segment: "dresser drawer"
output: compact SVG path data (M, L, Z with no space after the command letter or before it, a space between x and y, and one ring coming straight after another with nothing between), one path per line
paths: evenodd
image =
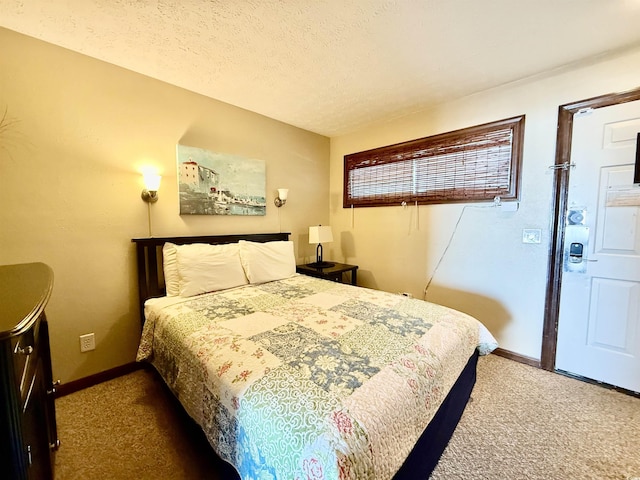
M36 367L28 385L28 393L23 408L22 434L23 438L23 452L26 457L25 462L28 466L28 479L32 480L51 478L51 472L49 436L45 434L42 423L47 420L48 414L46 406L47 398L45 378L42 359L35 359L30 363Z
M12 339L12 346L14 370L15 375L20 394L21 404L24 406L27 396L35 375L39 353L38 343L40 323L40 319L38 319L31 328L21 335Z

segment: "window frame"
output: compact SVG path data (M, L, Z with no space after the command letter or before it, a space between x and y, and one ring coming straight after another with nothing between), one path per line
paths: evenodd
M404 202L408 203L429 204L493 202L495 197L499 196L501 201L520 200L521 176L524 136L525 114L510 118L439 134L350 154L344 156L343 194L343 208L362 207L391 206L400 205ZM501 187L499 192L487 188L487 183L471 188L467 186L456 186L439 191L435 189L419 192L415 191L415 182L412 183L413 192L399 191L357 198L350 198L350 188L358 188L350 184L351 172L364 172L368 169L398 164L396 168L407 168L402 166L410 162L412 171L415 171L417 162L423 160L422 164L429 164L429 159L441 159L450 154L424 155L425 150L439 151L443 148L448 151L463 150L461 141L493 134L498 135L506 130L510 131L509 169L501 177L504 182L508 173L508 187ZM453 168L463 162L442 163L448 176ZM401 173L395 177L391 181L406 182L409 177L407 173ZM484 151L480 146L471 146L467 151L477 152ZM467 179L468 174L464 173L456 181L463 181ZM421 173L426 180L430 174Z

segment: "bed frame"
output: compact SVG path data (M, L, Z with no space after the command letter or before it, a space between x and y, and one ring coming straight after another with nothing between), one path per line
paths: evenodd
M278 233L235 234L229 235L197 236L167 237L133 238L132 242L136 244L136 251L139 298L139 307L141 322L144 323L144 302L151 298L164 296L166 291L164 282L162 249L165 243L172 243L178 245L197 243L218 244L236 243L240 240L244 240L256 242L283 241L289 240L290 232Z
M427 479L436 466L450 439L463 413L475 384L478 355L477 349L469 360L456 382L400 469L392 480L404 480ZM136 244L141 319L144 323L144 303L147 299L165 295L163 271L162 247L167 241L178 245L194 243L222 244L233 243L243 240L258 242L289 240L289 233L260 233L254 234L173 237L136 238L131 240Z

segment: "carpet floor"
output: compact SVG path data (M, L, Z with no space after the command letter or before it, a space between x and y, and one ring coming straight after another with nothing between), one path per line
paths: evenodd
M477 384L459 425L432 476L431 480L540 479L585 479L640 480L640 399L611 390L531 367L494 355L479 358ZM55 480L88 479L177 479L228 480L233 470L213 453L202 434L187 417L154 371L144 369L57 399L56 404L60 448L55 455Z

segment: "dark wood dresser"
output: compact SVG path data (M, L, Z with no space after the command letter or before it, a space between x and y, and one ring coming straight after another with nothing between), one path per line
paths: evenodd
M0 266L0 479L53 479L53 452L58 446L54 398L55 391L52 375L48 328L44 310L51 294L53 283L53 273L50 267L42 263L22 264Z

